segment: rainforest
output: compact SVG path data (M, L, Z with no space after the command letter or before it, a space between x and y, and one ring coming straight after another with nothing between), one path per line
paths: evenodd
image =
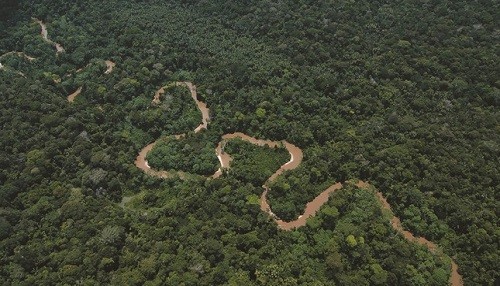
M364 0L311 1L143 0L2 0L0 10L0 285L480 285L500 285L500 65L500 4L496 1L402 0L398 1Z

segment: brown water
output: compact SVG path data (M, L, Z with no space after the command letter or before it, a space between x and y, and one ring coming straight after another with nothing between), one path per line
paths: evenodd
M277 224L280 229L289 231L306 225L307 219L315 215L320 208L328 201L331 194L336 191L342 189L342 183L338 182L332 185L322 192L306 205L303 213L296 219L292 221L283 221L273 213L267 199L267 194L270 190L269 183L273 181L286 170L292 170L299 166L303 158L302 150L296 146L286 141L274 141L258 139L239 132L223 135L221 140L215 150L221 166L211 178L217 178L222 175L222 169L229 168L232 160L231 156L222 150L226 141L236 138L240 138L253 144L260 146L267 146L272 147L284 146L290 154L290 160L279 168L276 172L272 174L262 186L264 190L261 196L260 203L261 210L267 213ZM424 246L434 253L438 253L438 246L432 242L423 237L416 237L410 232L404 229L399 218L394 215L390 205L381 192L375 192L376 196L383 208L389 211L392 215L390 222L391 226L407 240ZM135 161L135 165L149 175L161 178L167 178L176 175L183 179L186 177L186 173L178 171L174 173L161 170L153 170L145 159L147 155L158 141L158 140L143 148L139 153ZM194 101L202 114L202 121L200 125L194 129L194 133L208 128L209 118L209 110L204 102L198 100L197 95L196 86L189 82L175 82L176 87L183 85L188 88ZM458 266L451 258L451 275L449 281L450 285L457 286L463 286L463 281L461 276L458 272ZM57 54L64 52L64 48L59 44L54 42L48 38L48 32L45 24L41 21L37 19L33 19L41 26L41 34L44 40L52 45L56 48ZM159 88L159 90L154 94L153 103L160 104L160 97L170 85ZM0 56L0 59L9 54L15 54L24 57L30 61L36 59L21 52L10 52ZM83 87L79 87L76 91L68 96L68 101L73 102L76 97L81 93ZM115 66L114 62L107 60L105 62L107 67L105 74L110 74ZM355 185L359 188L369 188L371 185L363 181L358 181ZM121 206L131 199L131 197L124 197L122 201ZM174 135L178 139L184 136L184 134ZM441 251L438 255L445 256ZM6 68L0 64L0 69Z
M235 132L237 133L226 134L222 136L222 140L218 144L216 148L216 154L219 159L222 168L228 168L232 159L230 155L226 152L223 152L222 149L227 140L238 138L251 143L258 146L267 146L271 148L277 147L284 146L290 154L290 160L282 166L267 180L268 182L272 181L282 173L286 170L290 170L296 168L301 162L303 157L302 150L296 146L292 144L285 141L275 141L258 139L239 132ZM219 177L222 173L221 168L211 177L215 178Z
M198 108L202 114L202 121L200 125L193 130L197 133L203 129L207 129L209 120L209 110L207 107L206 103L202 102L203 101L198 100L196 86L189 82L175 82L174 85L177 86L185 86L189 89L190 93ZM172 86L171 84L162 87L156 91L154 97L152 101L154 104L158 104L161 102L160 98L163 93L164 95L166 89Z
M391 225L397 232L401 233L406 240L425 246L430 251L435 254L438 253L438 246L434 243L430 241L423 237L416 237L410 232L404 229L399 218L394 215L391 207L387 200L379 190L375 194L383 209L388 210L392 215L390 221ZM451 259L451 275L449 280L449 284L455 286L462 286L463 284L462 276L458 272L458 267L456 263ZM365 189L371 187L367 182L360 181L355 185L359 188ZM440 256L446 256L442 253L439 253Z
M284 146L290 154L290 160L279 168L276 172L271 175L262 186L264 190L260 199L260 206L261 210L268 214L277 224L280 229L289 231L306 225L307 219L316 215L317 211L328 201L331 194L336 191L342 189L342 183L338 182L332 185L322 192L311 201L307 203L303 212L298 218L292 221L283 221L273 213L267 199L267 195L270 190L269 183L273 181L286 170L292 170L299 166L303 158L302 150L296 146L286 141L275 141L258 139L239 132L223 135L215 150L220 163L220 169L211 177L215 179L222 175L222 170L230 168L230 164L232 159L229 153L223 151L223 147L228 140L238 138L259 146L277 147ZM423 237L416 237L410 232L404 229L399 218L394 215L390 206L386 199L381 192L375 192L377 198L381 204L382 208L388 210L392 215L390 222L391 226L407 240L424 246L436 254L439 246ZM135 162L136 166L148 174L153 176L162 177L170 177L172 174L166 171L160 171L152 170L145 159L148 152L153 148L158 140L144 147L140 152ZM188 87L194 100L202 113L202 123L194 130L197 132L208 127L208 117L209 111L205 104L198 100L196 96L196 88L191 82L177 82L176 85L184 85ZM457 286L463 285L462 278L458 271L458 265L451 259L451 275L449 281L450 285ZM160 104L160 97L168 86L164 86L157 91L154 96L153 103ZM362 181L358 181L355 185L361 189L371 188L369 183ZM177 172L183 177L185 173ZM184 135L176 135L176 139ZM438 254L444 256L444 253Z
M267 201L267 195L269 188L265 185L263 186L264 192L262 193L260 202L261 210L269 214L277 223L279 228L288 231L301 227L306 225L307 219L316 215L317 212L329 199L330 194L342 188L342 184L338 182L329 187L318 195L313 200L306 204L304 211L298 218L292 221L284 221L278 218L272 211Z
M82 89L82 87L79 87L76 91L69 95L68 95L67 99L69 102L73 102L77 96L81 93Z
M453 286L460 286L464 285L462 277L458 272L458 266L452 259L451 262L451 275L449 280L449 284Z
M113 70L116 64L113 62L109 60L106 60L105 63L107 67L107 70L103 73L107 74L110 74Z
M154 146L159 140L163 140L163 137L154 142L149 144L140 151L135 161L135 165L142 170L148 174L154 176L161 178L167 178L172 176L177 175L181 178L186 178L186 173L181 171L177 171L155 170L150 167L146 159L147 154L151 151ZM206 103L199 101L197 97L197 91L195 86L190 82L175 82L174 85L177 86L185 86L189 89L192 98L195 102L202 115L202 120L201 124L194 129L194 132L197 133L204 129L208 128L209 114L209 110L207 107ZM172 85L166 85L157 90L152 101L154 104L158 104L161 102L160 98L164 91ZM185 136L185 134L177 134L174 138L179 139Z
M107 68L104 74L110 74L113 70L116 65L115 63L109 60L105 60L105 63ZM92 65L92 63L89 63L83 67L79 68L75 71L75 73L79 73L83 71L85 69ZM64 76L67 77L71 77L72 75L72 73L68 73Z
M41 34L43 39L48 43L52 45L56 48L56 55L65 51L63 47L58 43L54 42L48 38L48 33L46 25L40 20L35 18L32 18L34 21L38 23L41 27Z
M143 148L140 152L135 161L135 165L149 175L154 176L160 178L169 178L173 177L177 175L182 179L186 177L185 173L181 171L171 172L163 170L155 170L150 167L146 159L146 156L152 149L158 141L156 141L152 143ZM178 139L182 136L178 135Z
M68 95L67 99L69 102L73 102L78 95L80 95L81 91L82 91L82 87L79 87L76 91L69 95ZM107 66L107 70L103 73L107 74L111 73L115 65L116 64L108 60L105 61L105 62ZM90 63L83 68L76 70L76 73L78 73L82 71L85 68L91 65L90 64ZM60 83L61 81L61 79L57 79L53 81L56 83ZM66 77L71 76L71 74L67 74Z

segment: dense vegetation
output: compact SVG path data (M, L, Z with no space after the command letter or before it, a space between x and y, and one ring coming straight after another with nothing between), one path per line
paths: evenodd
M437 243L458 265L466 285L494 285L499 283L500 138L498 29L499 7L496 1L274 1L124 1L11 0L0 13L0 54L20 50L38 59L31 62L12 55L0 62L23 75L0 69L0 252L0 284L133 284L240 285L445 285L449 272L449 263L396 235L370 192L348 188L335 194L308 226L292 232L279 231L254 199L263 190L253 179L230 171L219 179L160 180L146 175L133 165L138 150L163 135L186 133L198 125L201 118L185 88L179 88L165 108L150 104L156 89L172 81L189 80L197 85L200 96L211 109L210 138L238 130L256 137L293 142L305 151L302 166L279 177L268 196L278 217L293 218L301 212L305 204L332 182L358 178L369 181L386 196L406 228ZM57 56L54 48L41 39L39 26L31 17L46 21L50 38L64 46L66 52ZM117 204L124 195L143 194L129 207L122 208ZM67 103L66 96L82 85L84 90L74 103ZM112 73L104 74L106 58L118 64ZM265 176L267 164L254 166L252 174ZM245 153L243 160L254 161L262 150ZM218 141L192 133L193 138L205 144Z
M202 134L190 134L186 137L178 139L171 137L166 138L158 142L146 157L150 166L153 168L161 170L174 170L197 174L206 176L213 175L219 167L219 162L215 154L215 146L214 142L209 140L206 131Z
M268 178L285 163L289 161L290 155L286 149L282 147L274 148L269 148L268 146L262 147L257 146L238 138L228 141L224 146L224 152L228 152L233 160L231 162L229 172L236 178L244 182L249 182L256 186L260 186L265 183Z

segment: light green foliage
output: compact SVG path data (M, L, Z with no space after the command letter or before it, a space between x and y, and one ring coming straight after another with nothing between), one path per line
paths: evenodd
M356 238L352 235L350 235L346 237L346 242L348 246L352 248L356 247L358 243L357 244Z
M266 115L266 110L262 108L257 108L255 113L258 118L264 118Z
M370 267L372 272L372 276L370 280L376 285L385 285L387 282L387 271L386 271L378 264L372 264Z
M118 242L123 234L123 229L120 228L122 227L116 226L107 226L101 231L100 241L105 244L112 244Z
M284 148L278 148L260 147L239 139L234 139L227 142L225 150L233 158L229 172L233 176L244 181L250 182L257 186L261 186L272 174L280 168L280 166L287 162L289 158L289 152Z

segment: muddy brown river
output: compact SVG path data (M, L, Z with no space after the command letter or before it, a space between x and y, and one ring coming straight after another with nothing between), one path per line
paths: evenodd
M285 171L297 168L303 160L303 153L300 148L286 141L274 141L255 138L239 132L223 135L214 152L220 161L220 168L209 178L216 179L223 174L222 169L229 169L232 159L229 153L224 152L222 146L229 140L238 138L259 146L277 147L282 146L286 148L290 155L290 160L269 177L264 184L260 200L260 208L274 220L279 228L285 231L290 231L306 225L307 219L316 215L317 211L329 200L331 194L342 189L343 184L338 182L330 186L312 200L307 203L302 214L292 221L283 221L277 215L273 213L266 195L271 191L269 184ZM445 254L441 252L436 244L423 237L415 237L411 232L404 229L399 218L394 215L390 205L380 191L376 191L368 182L359 181L354 184L360 189L372 189L383 209L391 213L390 225L407 240L421 245L437 255L444 258ZM182 180L186 178L187 173L179 171L154 170L149 165L146 159L147 154L151 151L155 144L165 138L161 138L144 147L139 153L135 161L135 165L149 175L161 178L167 178L177 174ZM209 118L209 110L204 102L198 100L196 86L190 82L174 82L174 86L184 86L188 88L191 95L202 115L201 124L194 129L195 133L208 128ZM57 54L65 51L62 45L49 39L46 25L40 20L34 18L32 19L41 26L41 35L44 41L54 46ZM463 285L462 277L458 272L458 266L451 258L451 273L449 281L450 285L457 286ZM153 99L153 103L158 104L161 96L170 85L166 85L157 90ZM15 54L31 61L35 59L21 52L14 51L0 56L0 60L4 55ZM110 74L115 66L114 62L107 60L105 62L107 68L105 74ZM82 90L80 86L76 91L68 96L68 101L72 103ZM123 208L132 197L124 197L121 204ZM186 134L178 134L173 136L178 140ZM0 70L6 67L0 64Z
M56 55L65 51L63 47L60 44L53 41L48 38L48 31L46 26L41 20L34 18L32 18L35 22L39 24L41 28L41 35L45 42L49 43L49 44L54 46L56 50Z
M73 102L77 96L81 93L82 89L82 87L79 87L77 90L69 95L68 95L67 99L69 102Z
M110 74L113 70L116 64L113 62L109 60L106 60L105 63L107 67L106 71L103 73L107 74Z
M82 90L83 87L79 87L76 91L70 94L67 98L68 102L73 102L77 96L81 94ZM113 70L115 66L115 63L111 61L107 60L106 59L105 63L107 67L106 72L105 70L104 74L110 74ZM82 71L87 67L91 65L89 64L83 68L76 70L76 73L78 73ZM62 81L59 79L54 81L56 82L54 83L59 83ZM71 76L71 74L67 74L66 77Z
M282 146L286 148L290 155L290 160L282 166L266 180L263 186L263 192L260 199L260 206L261 210L269 215L277 224L280 229L289 231L306 225L307 219L315 215L320 208L329 200L331 194L343 188L343 184L338 182L327 188L306 205L302 214L296 219L292 221L283 221L277 215L273 213L271 208L267 199L267 195L271 190L268 184L273 181L285 171L294 169L298 167L302 161L303 157L303 153L301 149L294 145L286 141L275 141L259 139L250 136L239 132L223 135L220 141L215 149L215 153L218 158L220 163L220 167L214 175L209 177L215 179L219 177L223 174L222 170L230 168L230 164L232 160L231 155L223 151L223 147L226 141L233 139L238 138L259 146L277 147ZM391 207L381 192L374 192L383 209L388 210L392 215L390 222L391 226L407 240L424 246L433 253L444 256L444 254L438 254L438 245L422 237L416 237L410 232L404 229L399 218L393 215ZM161 139L149 144L140 151L135 161L135 165L149 175L161 178L171 177L176 173L180 178L184 178L186 173L177 171L174 172L170 171L155 170L151 168L145 158L155 145ZM209 111L205 103L198 100L196 90L196 86L189 82L177 82L173 84L177 86L185 85L189 90L192 97L202 114L202 123L193 131L198 132L201 130L208 128L209 116ZM449 281L450 285L456 286L463 285L462 278L458 271L458 265L451 259L451 275ZM153 103L160 104L160 97L170 85L159 88L159 90L154 94ZM375 189L368 183L363 181L359 181L354 184L360 189ZM174 136L178 139L184 136L184 134L179 134Z

